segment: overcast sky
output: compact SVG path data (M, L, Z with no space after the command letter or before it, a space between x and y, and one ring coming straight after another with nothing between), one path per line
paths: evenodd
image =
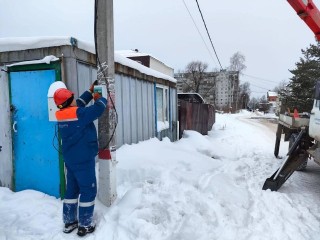
M246 70L240 78L242 83L246 81L251 83L252 96L262 96L269 89L273 89L281 80L287 80L292 76L287 69L293 69L301 56L301 50L315 43L314 34L296 14L286 0L225 0L221 1L203 0L198 0L214 45L223 68L229 67L230 56L239 51L246 57ZM114 5L115 43L115 50L135 49L152 55L178 71L183 71L188 63L193 60L200 60L209 64L209 70L220 68L209 41L195 0L115 0ZM62 36L72 36L81 40L93 42L94 0L0 0L0 37ZM185 4L186 4L206 44L205 45L189 14ZM320 0L315 0L314 3L320 7Z

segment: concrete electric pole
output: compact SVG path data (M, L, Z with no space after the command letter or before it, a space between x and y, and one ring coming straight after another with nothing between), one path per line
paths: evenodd
M116 134L115 132L117 117L115 106L115 82L114 77L115 73L114 66L114 39L113 6L113 0L95 0L95 38L96 50L98 73L97 72L99 84L107 86L108 98L108 106L103 114L99 119L98 126L99 155L99 175L98 198L104 205L109 206L113 203L117 196L116 187Z

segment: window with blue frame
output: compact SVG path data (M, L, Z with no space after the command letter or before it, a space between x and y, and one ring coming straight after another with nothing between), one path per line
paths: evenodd
M162 130L169 128L169 96L168 91L169 91L168 87L157 85L156 90L156 97L157 117L157 131L159 132Z

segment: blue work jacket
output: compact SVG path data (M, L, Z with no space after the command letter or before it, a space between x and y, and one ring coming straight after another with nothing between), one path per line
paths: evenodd
M62 152L65 163L70 166L80 164L94 159L98 152L97 132L93 121L100 117L104 111L107 105L107 100L102 97L97 99L94 104L88 107L84 107L92 100L92 95L89 91L85 91L76 101L77 103L77 107L67 107L56 112L56 116L58 121L58 127L62 143Z

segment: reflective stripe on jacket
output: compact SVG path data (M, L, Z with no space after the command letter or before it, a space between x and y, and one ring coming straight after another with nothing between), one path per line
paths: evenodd
M78 120L77 113L76 114L78 107L68 107L64 109L58 110L55 114L58 121L76 121Z

